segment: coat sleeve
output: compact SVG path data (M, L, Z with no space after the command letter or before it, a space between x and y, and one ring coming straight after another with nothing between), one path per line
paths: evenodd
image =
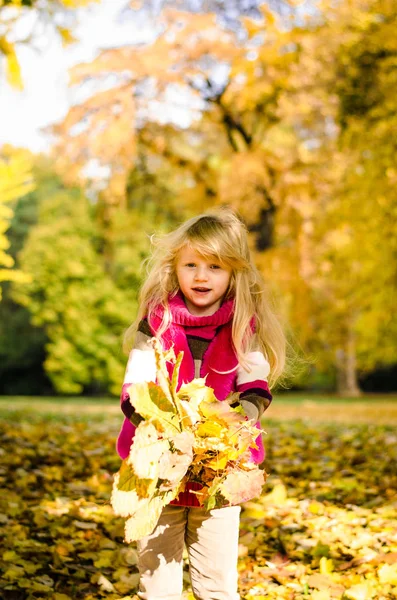
M155 354L153 349L148 343L152 336L149 326L145 318L140 322L135 340L133 349L131 350L127 364L120 398L121 404L121 408L125 416L136 426L142 421L142 417L136 413L129 401L129 395L128 390L131 384L147 382L156 380L156 375Z
M272 396L268 384L268 377L270 370L270 365L261 351L254 346L254 350L248 353L247 358L249 365L249 371L239 366L237 372L237 380L236 391L240 393L240 402L248 418L253 420L258 421L264 412L269 406L272 400Z

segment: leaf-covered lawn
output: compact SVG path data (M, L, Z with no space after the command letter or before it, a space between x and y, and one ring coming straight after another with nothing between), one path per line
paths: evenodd
M243 600L300 599L326 600L340 598L357 600L397 598L397 471L396 467L397 433L393 425L330 423L298 420L280 421L273 418L264 423L267 450L266 469L270 474L263 498L246 504L242 513L240 547L240 592ZM112 411L86 413L74 404L74 414L24 412L14 405L1 412L1 480L3 491L0 498L1 549L1 597L7 600L37 599L78 600L133 598L137 587L136 551L123 542L123 519L113 517L109 501L113 473L120 468L114 445L122 417ZM186 576L186 599L192 597ZM350 406L344 405L344 414L349 414Z

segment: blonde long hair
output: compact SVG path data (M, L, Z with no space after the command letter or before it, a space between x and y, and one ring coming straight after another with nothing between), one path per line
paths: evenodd
M253 337L251 323L255 319L256 340L270 365L269 383L272 387L284 370L286 351L286 338L278 319L272 309L264 280L252 261L248 243L247 230L235 213L228 209L220 209L192 218L170 233L156 240L152 239L154 250L148 262L148 275L140 291L138 315L125 334L123 348L127 351L131 348L139 323L145 316L149 318L157 306L162 305L164 309L164 318L157 334L160 338L172 319L168 299L179 291L176 269L177 255L183 247L188 246L195 250L204 257L216 258L220 264L232 269L230 284L225 299L235 297L235 303L232 327L232 339L239 363L248 370L247 354L252 347Z

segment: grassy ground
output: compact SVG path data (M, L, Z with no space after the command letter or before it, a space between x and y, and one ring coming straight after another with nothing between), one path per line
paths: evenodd
M280 421L300 419L309 422L388 424L397 423L397 395L366 395L360 398L345 398L336 396L304 394L277 394L265 415L265 421L274 420ZM118 398L47 397L0 396L0 418L10 418L13 414L22 412L56 417L56 415L77 415L83 420L92 416L103 417L120 414Z

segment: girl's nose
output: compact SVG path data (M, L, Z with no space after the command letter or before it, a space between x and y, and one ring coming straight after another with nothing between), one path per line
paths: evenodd
M206 268L204 267L198 267L196 271L195 278L195 279L199 281L203 281L207 280L208 277Z

